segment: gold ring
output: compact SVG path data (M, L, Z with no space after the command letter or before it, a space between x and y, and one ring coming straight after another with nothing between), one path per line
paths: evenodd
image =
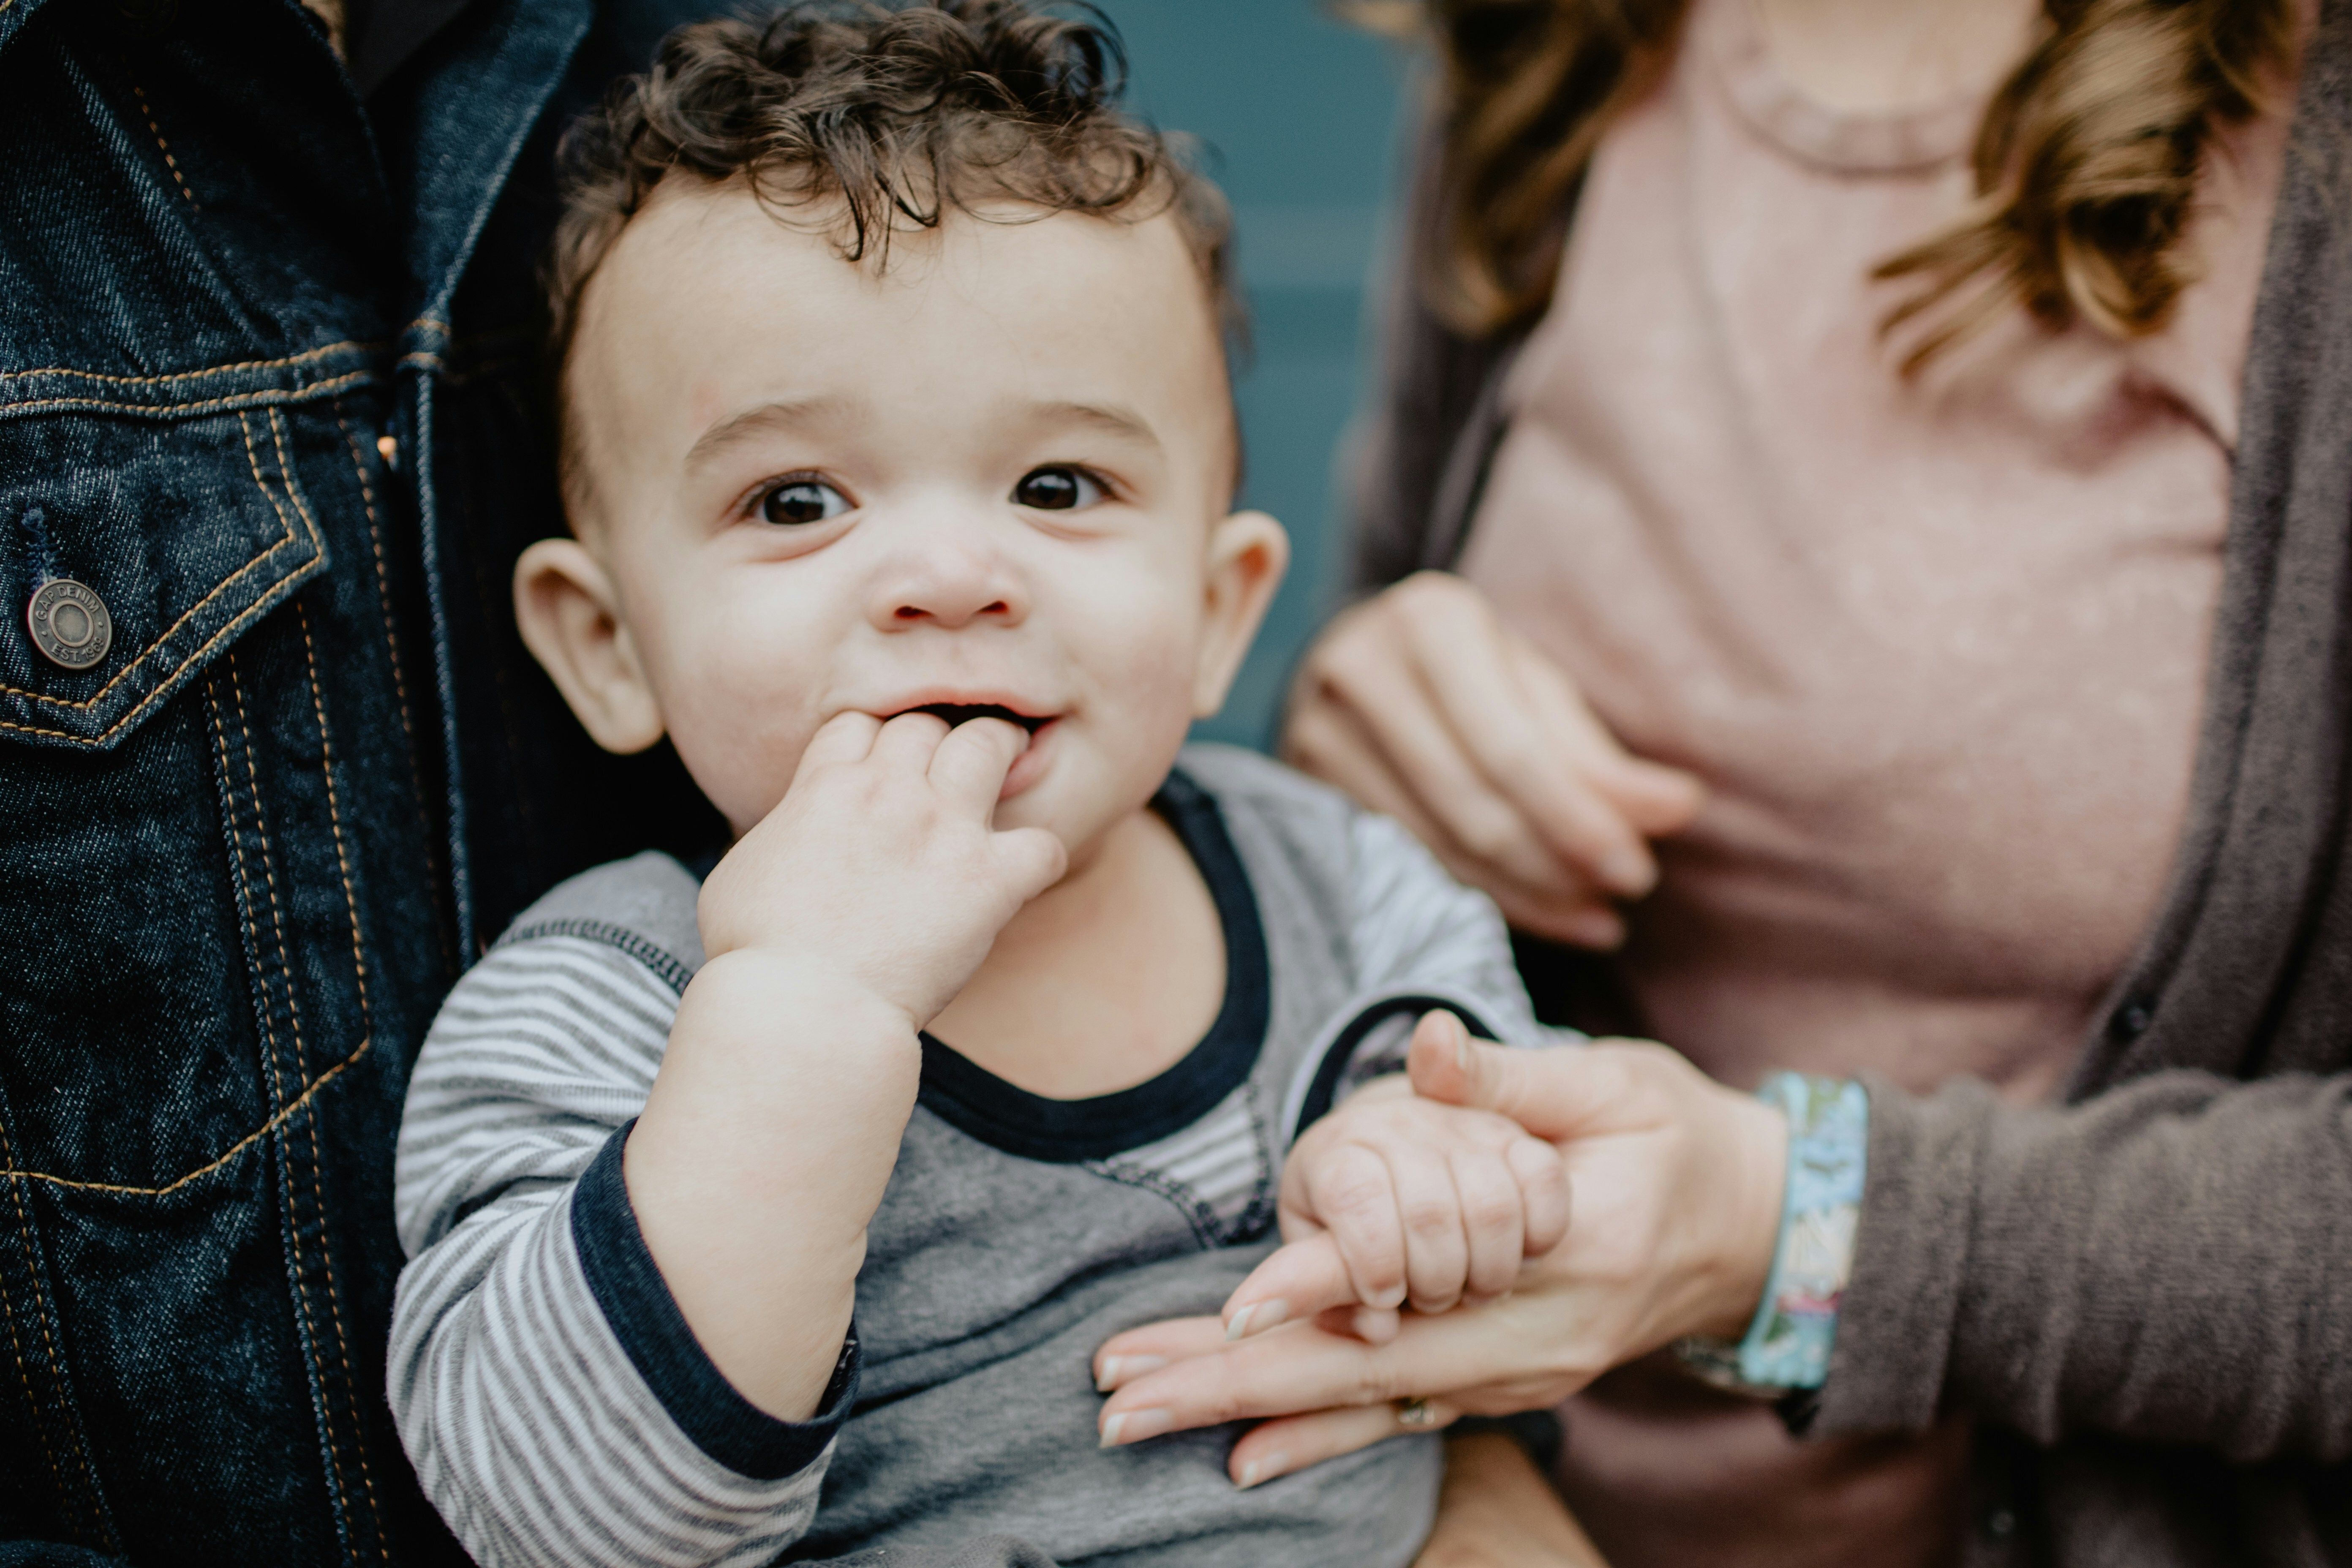
M1438 1415L1425 1397L1413 1397L1397 1402L1395 1415L1398 1425L1412 1429L1427 1427L1435 1424Z

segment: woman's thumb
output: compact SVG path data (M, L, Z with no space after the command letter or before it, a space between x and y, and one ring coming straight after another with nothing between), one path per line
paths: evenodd
M1473 1038L1458 1016L1440 1010L1422 1016L1409 1047L1408 1074L1414 1091L1423 1098L1510 1117L1536 1137L1555 1141L1580 1132L1601 1106L1597 1088L1580 1068L1588 1047L1574 1046L1532 1048L1508 1047Z

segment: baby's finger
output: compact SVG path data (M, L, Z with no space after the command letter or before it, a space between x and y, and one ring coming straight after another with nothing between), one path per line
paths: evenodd
M1549 1252L1563 1241L1570 1226L1571 1189L1564 1161L1556 1146L1532 1137L1515 1139L1504 1151L1504 1160L1518 1185L1524 1215L1524 1256L1533 1258Z
M1402 1305L1408 1292L1406 1242L1391 1168L1376 1152L1352 1143L1334 1151L1307 1173L1305 1184L1310 1212L1328 1228L1354 1283L1353 1298L1366 1305L1392 1308Z
M1399 1310L1351 1305L1327 1309L1313 1320L1316 1326L1328 1333L1351 1337L1375 1347L1386 1344L1397 1338L1402 1327L1402 1314Z
M929 775L935 788L957 807L983 819L992 811L1012 765L1026 749L1030 736L1018 726L996 717L971 719L949 731L930 758Z
M1229 1474L1238 1487L1249 1488L1360 1449L1385 1438L1440 1430L1456 1421L1459 1413L1436 1400L1329 1410L1268 1421L1255 1427L1238 1441L1229 1458Z
M1526 1255L1524 1211L1517 1180L1504 1160L1487 1152L1456 1151L1447 1161L1460 1202L1463 1232L1467 1249L1465 1289L1475 1296L1493 1298L1512 1289Z
M912 710L897 715L883 722L869 752L869 760L888 770L924 773L943 738L949 733L945 721L933 714Z
M1108 1394L1130 1381L1180 1361L1217 1352L1227 1343L1223 1322L1213 1316L1161 1321L1118 1334L1098 1348L1093 1359L1093 1375L1098 1391Z
M1396 1190L1397 1211L1404 1231L1409 1298L1415 1310L1427 1314L1446 1310L1459 1301L1468 1269L1468 1244L1465 1234L1463 1204L1446 1158L1433 1150L1402 1144L1386 1150L1386 1162Z
M1066 848L1059 837L1044 827L1026 827L996 832L991 842L1000 870L1024 904L1060 880L1067 867Z
M1326 1233L1282 1247L1260 1263L1229 1297L1222 1314L1225 1337L1236 1340L1336 1308L1351 1308L1359 1304L1358 1289L1333 1235Z
M869 753L882 721L861 710L852 710L836 714L819 728L803 750L796 776L801 776L825 766L852 763L864 760Z

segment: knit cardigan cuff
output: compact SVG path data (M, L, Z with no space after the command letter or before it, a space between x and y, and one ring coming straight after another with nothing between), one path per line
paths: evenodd
M1923 1100L1867 1074L1864 1080L1870 1098L1867 1177L1858 1223L1852 1275L1842 1300L1830 1371L1809 1434L1814 1436L1924 1430L1933 1424L1941 1405L1969 1254L1978 1173L1998 1102L1984 1086L1962 1079Z

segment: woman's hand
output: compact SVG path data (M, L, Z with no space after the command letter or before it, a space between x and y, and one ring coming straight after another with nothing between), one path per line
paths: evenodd
M1458 879L1489 892L1514 926L1562 942L1607 949L1622 941L1623 924L1611 900L1646 894L1658 874L1645 840L1685 826L1703 802L1703 788L1689 773L1631 757L1590 710L1567 674L1501 620L1484 596L1458 576L1426 571L1338 616L1308 653L1293 691L1281 752L1286 761L1407 825Z
M1634 1041L1516 1051L1458 1037L1447 1050L1417 1037L1409 1071L1417 1093L1506 1115L1559 1147L1570 1176L1572 1215L1566 1241L1527 1265L1509 1297L1432 1316L1405 1314L1393 1339L1379 1345L1318 1325L1312 1315L1356 1300L1344 1263L1328 1237L1286 1246L1248 1281L1254 1299L1286 1301L1285 1324L1229 1344L1218 1318L1179 1320L1139 1328L1105 1342L1095 1360L1097 1385L1111 1393L1100 1417L1105 1443L1118 1444L1234 1420L1263 1419L1232 1451L1229 1471L1244 1487L1464 1414L1500 1415L1554 1405L1612 1367L1691 1333L1739 1334L1760 1300L1779 1228L1787 1126L1779 1110L1715 1083L1665 1047Z

